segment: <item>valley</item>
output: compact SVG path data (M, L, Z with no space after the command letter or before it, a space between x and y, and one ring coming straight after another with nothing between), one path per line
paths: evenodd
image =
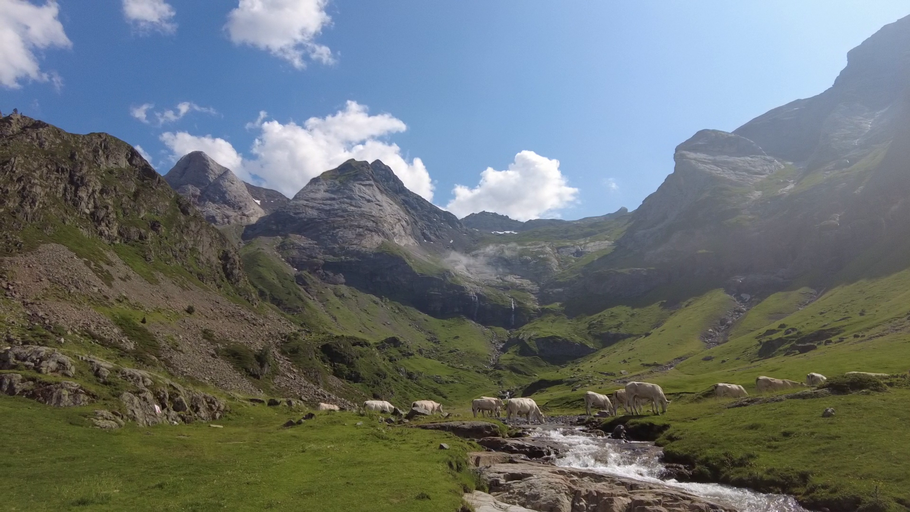
M703 129L675 148L673 173L637 208L577 220L535 219L523 222L489 211L459 218L412 191L385 162L350 159L312 179L292 197L248 183L203 151L189 152L161 176L137 149L106 133L79 135L17 113L0 118L0 433L0 449L15 463L1 507L10 510L251 509L468 511L462 495L490 487L470 466L468 453L483 450L473 440L415 427L431 419L386 420L361 410L364 400L384 400L407 412L415 399L439 401L454 421L472 419L471 400L478 397L532 398L546 415L608 434L622 423L635 441L652 441L664 449L664 461L684 467L679 479L790 495L809 510L910 510L907 461L910 456L910 241L910 17L882 29L849 54L848 64L828 91L769 111L731 132ZM671 401L667 413L580 419L585 390L608 394L635 380L658 384ZM824 386L760 394L754 385L759 375L804 382L811 371L828 376ZM749 398L714 398L716 383L741 384ZM523 421L487 420L508 437ZM342 412L315 412L321 403L338 405ZM853 371L888 374L880 378L843 375Z

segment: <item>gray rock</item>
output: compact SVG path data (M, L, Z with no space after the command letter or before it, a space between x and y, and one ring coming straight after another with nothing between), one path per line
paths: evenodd
M83 388L77 383L69 381L57 382L47 382L29 379L18 374L0 374L0 393L12 396L20 396L56 407L69 407L86 405L94 401L94 396Z
M218 225L239 224L244 225L252 223L264 215L264 211L250 193L246 185L230 170L217 163L200 150L183 156L164 177L171 187L194 204L209 222Z
M26 369L36 371L43 374L58 374L73 378L75 374L75 368L71 359L52 348L40 346L12 346L0 352L0 369L6 370L15 369Z
M405 418L409 420L416 418L416 417L431 416L432 414L431 412L423 408L419 407L412 407L410 411L406 414Z
M298 423L293 420L287 420L283 425L283 427L287 428L292 427L298 424Z
M120 414L106 410L94 410L94 416L91 420L95 427L105 430L112 430L124 427L124 421Z
M431 423L418 425L418 428L433 430L440 430L449 432L459 437L469 439L477 439L495 437L500 435L499 425L481 421L451 421L453 422Z
M440 443L439 448L439 449L444 450L449 450L450 448L448 444L444 443Z
M829 417L833 417L835 414L835 409L833 408L826 408L823 412L822 417L826 418Z
M282 405L280 400L274 398L270 398L267 403L268 406L273 407Z

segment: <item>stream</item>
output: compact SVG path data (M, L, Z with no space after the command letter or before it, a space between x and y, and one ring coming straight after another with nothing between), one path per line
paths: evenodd
M636 449L636 445L640 448L651 443L619 442L600 437L594 437L582 434L579 429L533 430L532 437L544 439L569 448L555 460L555 466L592 470L600 473L623 477L649 483L654 483L677 489L743 512L807 512L792 496L760 493L748 489L732 487L718 484L690 483L659 479L663 466L659 460L659 451L651 449Z

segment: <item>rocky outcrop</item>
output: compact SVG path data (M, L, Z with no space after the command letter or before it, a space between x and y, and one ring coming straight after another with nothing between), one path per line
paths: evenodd
M264 210L251 194L247 185L243 182L230 170L216 162L203 152L196 151L183 156L164 177L175 191L192 202L208 221L216 225L240 224L244 225L253 223L265 214Z
M25 369L35 371L42 374L56 374L71 377L75 375L75 369L71 359L52 348L37 346L14 346L0 352L0 370L6 370Z
M86 405L93 402L95 398L93 394L83 388L78 383L69 381L49 382L27 377L13 373L0 374L0 393L11 396L19 396L33 400L56 407L72 407Z
M509 218L510 217L492 212L482 211L483 212L469 214L469 215L460 220L466 227L485 232L503 232L512 231L517 232L524 229L526 223Z
M205 283L218 286L231 285L250 300L255 297L241 268L239 256L227 240L200 215L188 201L177 195L136 150L124 142L106 134L96 133L85 135L70 134L46 123L14 113L0 119L0 212L0 251L10 254L33 248L36 238L22 238L30 226L39 234L38 240L71 242L79 234L87 239L79 246L84 249L93 242L107 244L128 244L142 259L181 267Z
M451 421L453 422L433 423L429 423L418 425L418 428L434 430L440 430L448 432L462 438L471 439L477 439L495 437L499 437L501 433L498 425L492 423L480 421Z
M562 468L529 462L498 464L480 469L481 477L489 483L489 494L500 502L524 507L531 510L553 512L672 512L719 512L732 510L685 493L660 486L584 470Z

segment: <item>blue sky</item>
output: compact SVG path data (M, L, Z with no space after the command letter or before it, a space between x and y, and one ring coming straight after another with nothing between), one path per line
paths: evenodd
M162 174L185 152L200 148L247 180L293 195L308 179L350 157L385 160L411 189L461 216L484 208L520 218L555 216L572 219L636 207L673 171L673 148L702 128L731 130L774 107L824 91L846 64L846 53L887 23L910 14L907 1L790 0L714 1L484 1L204 0L0 0L0 111L13 108L76 133L105 131L141 147Z

